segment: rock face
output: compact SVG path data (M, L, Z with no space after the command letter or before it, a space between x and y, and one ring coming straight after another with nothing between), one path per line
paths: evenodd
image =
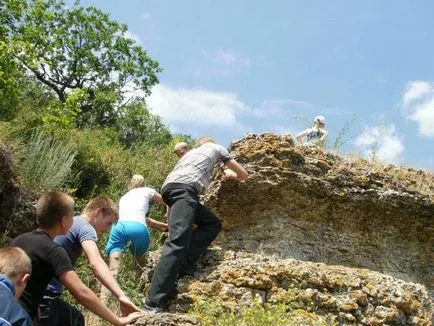
M234 249L276 255L280 257L366 268L384 273L405 280L422 283L434 290L434 175L421 171L391 166L374 166L365 161L347 159L310 147L295 147L290 138L267 134L249 136L231 145L230 150L242 164L246 165L251 179L241 184L235 182L221 181L217 177L205 199L205 205L212 208L223 221L226 231L221 238L222 246Z
M433 303L428 292L434 290L434 175L421 171L391 166L378 166L359 159L343 158L316 148L294 146L292 139L269 134L247 136L231 145L229 150L248 171L251 178L243 183L222 179L221 172L217 171L209 191L203 198L205 205L213 210L223 221L224 230L199 264L202 271L199 275L182 279L178 285L179 293L169 309L178 312L187 312L201 303L208 302L235 312L256 304L284 304L291 309L288 325L304 325L304 319L323 324L404 325L432 325ZM144 279L149 280L159 253L153 253L150 257Z
M11 154L9 152L5 145L0 140L0 230L2 230L0 237L0 245L9 239L27 231L34 229L36 225L35 220L35 210L33 206L34 199L31 195L24 192L18 187L14 180L14 174Z

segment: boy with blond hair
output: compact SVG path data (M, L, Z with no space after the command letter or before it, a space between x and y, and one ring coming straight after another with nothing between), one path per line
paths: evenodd
M112 225L117 223L118 219L118 209L116 203L110 198L106 196L99 196L92 199L88 202L80 215L73 217L73 223L66 235L59 235L54 238L54 242L61 246L67 253L73 266L84 251L95 277L117 298L120 304L121 312L125 314L140 310L135 306L120 287L101 255L97 244L98 238L98 234L109 230ZM61 299L61 295L63 291L63 286L61 281L56 277L52 279L47 288L41 303L41 321L40 325L53 325L58 324L65 325L69 325L71 319L76 321L74 325L84 325L84 317L82 313Z
M30 277L32 267L30 258L27 255L21 248L14 247L0 249L0 302L2 303L0 306L0 324L30 326L32 325L32 321L25 309L21 306L17 300L21 295Z

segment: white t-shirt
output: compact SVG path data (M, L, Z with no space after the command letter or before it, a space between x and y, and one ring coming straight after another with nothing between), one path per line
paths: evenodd
M148 211L149 207L149 202L152 198L156 192L154 189L146 187L141 187L132 189L122 196L119 203L119 221L134 221L142 223L146 225L146 215Z

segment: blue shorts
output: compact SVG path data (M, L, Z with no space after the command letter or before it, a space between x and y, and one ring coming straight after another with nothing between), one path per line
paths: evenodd
M143 224L138 222L132 221L121 221L116 224L112 226L109 237L106 247L106 251L107 255L116 252L123 252L129 241L131 243L130 248L131 253L136 256L142 255L147 251L150 242L148 228Z

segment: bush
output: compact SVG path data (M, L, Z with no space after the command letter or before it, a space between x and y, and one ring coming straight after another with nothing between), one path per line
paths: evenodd
M74 162L77 153L72 143L58 140L43 134L44 133L38 131L33 133L29 141L27 150L18 166L18 177L20 182L24 188L36 193L41 193L47 190L64 187L71 176L71 168Z

